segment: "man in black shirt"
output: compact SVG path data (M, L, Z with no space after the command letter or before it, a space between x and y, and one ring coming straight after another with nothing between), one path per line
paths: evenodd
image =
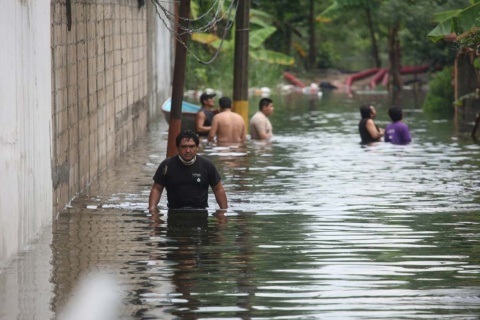
M196 133L190 130L187 130L180 133L176 138L177 155L166 159L160 164L153 178L154 182L149 197L149 210L156 210L164 188L167 190L168 209L205 209L208 205L208 188L211 187L214 193L215 197L220 209L228 209L228 204L226 194L219 174L213 163L208 159L196 154L199 144L199 139Z
M215 104L213 98L217 95L214 93L210 93L204 92L200 97L201 109L197 112L196 116L195 125L195 129L200 137L207 137L209 132L211 128L212 120L216 111L213 109Z

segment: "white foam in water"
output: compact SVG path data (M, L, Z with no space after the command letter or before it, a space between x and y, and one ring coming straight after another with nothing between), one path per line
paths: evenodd
M116 281L112 276L103 274L90 274L82 280L74 291L72 296L62 311L57 319L62 320L117 320L119 315L118 311L121 301L121 291Z

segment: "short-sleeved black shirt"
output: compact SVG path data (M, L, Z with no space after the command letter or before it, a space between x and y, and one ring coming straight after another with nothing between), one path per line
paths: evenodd
M217 185L222 180L214 164L207 158L197 155L195 163L190 166L184 165L177 155L166 159L160 164L153 178L155 182L165 187L167 193L168 209L193 208L204 208L208 207L208 187Z

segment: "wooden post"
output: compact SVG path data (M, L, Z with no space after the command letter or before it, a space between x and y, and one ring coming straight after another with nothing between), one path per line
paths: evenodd
M475 124L473 129L471 133L471 137L475 139L476 132L480 122L480 114L477 114L476 117Z
M249 22L250 0L236 0L239 1L236 14L235 46L234 55L234 72L233 95L233 110L242 116L248 129L248 68L249 46Z
M176 145L175 141L177 136L180 132L181 126L182 106L183 98L183 91L185 76L186 55L187 51L186 47L188 40L189 33L185 31L189 26L190 0L180 0L179 17L177 32L177 38L175 52L175 58L172 86L171 109L169 123L167 151L167 157L170 157L176 154Z

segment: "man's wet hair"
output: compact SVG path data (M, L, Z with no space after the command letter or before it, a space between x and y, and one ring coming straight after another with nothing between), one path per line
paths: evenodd
M219 104L222 109L229 108L233 107L232 106L232 102L230 98L226 97L221 97L219 100Z
M401 107L397 106L391 106L393 107L389 108L389 115L392 121L395 122L402 120L403 117L403 113Z
M269 106L268 105L274 102L271 99L267 98L262 98L259 102L259 109L260 111L264 108L263 107Z
M361 118L364 119L369 119L371 115L372 110L371 109L371 105L369 104L367 105L362 105L360 108Z
M197 134L194 131L190 130L184 130L177 135L176 140L176 146L179 147L182 140L184 139L189 140L193 140L198 148L199 142L199 138Z

